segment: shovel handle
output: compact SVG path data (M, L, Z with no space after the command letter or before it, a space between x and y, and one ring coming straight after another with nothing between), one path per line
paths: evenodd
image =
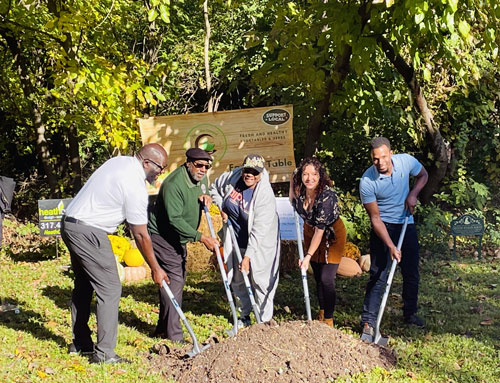
M307 320L312 322L312 317L311 313L309 293L307 278L307 270L304 270L301 266L301 274L303 286L304 294L304 299L306 307ZM295 210L294 212L295 224L296 228L297 238L297 243L299 255L299 259L302 261L304 258L302 243L302 235L300 231L299 215Z
M248 276L248 272L245 270L241 270L244 281L249 297L257 322L257 323L261 323L261 320L258 308L251 286ZM230 220L228 218L227 223L228 231L229 231L234 250L236 254L239 264L241 264L242 258L238 243L236 237L233 226Z
M375 339L381 339L380 330L380 326L388 297L397 265L397 261L398 260L394 259L391 265L391 269L388 277L384 294L380 305L378 314L377 319L375 331ZM406 216L399 238L397 246L397 250L401 250L402 245L408 224L409 216Z
M215 251L216 255L221 275L228 300L232 314L233 318L233 327L236 335L238 328L238 318L236 310L231 291L229 285L223 262L222 257L220 253L220 249L216 246ZM211 236L215 239L216 237L215 231L212 223L211 216L209 210L206 205L203 205L204 210Z
M193 341L193 355L197 354L201 352L198 342L193 330L179 305L167 283L163 279L162 286L172 303L175 309L181 318L185 325Z

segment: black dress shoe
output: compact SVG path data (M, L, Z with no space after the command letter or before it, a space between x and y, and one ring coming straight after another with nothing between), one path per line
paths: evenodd
M92 355L94 352L93 346L83 347L78 346L73 343L71 343L68 347L68 353L71 355Z
M127 363L131 363L131 361L125 358L123 358L117 355L113 357L107 357L103 358L94 353L94 354L89 361L90 363L95 364L101 363L106 364Z
M155 330L148 335L153 338L157 338L166 339L166 334L163 332L162 332Z
M412 315L405 317L404 318L404 322L409 325L413 325L417 327L422 329L425 328L425 322L416 314L412 314Z

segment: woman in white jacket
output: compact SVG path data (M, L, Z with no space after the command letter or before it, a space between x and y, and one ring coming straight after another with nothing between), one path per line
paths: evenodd
M217 205L222 208L222 214L225 222L228 218L233 226L243 259L240 266L234 252L230 236L224 226L224 254L228 270L228 278L235 293L238 297L242 305L240 325L246 326L250 325L250 314L252 307L243 279L242 271L248 273L259 310L260 317L263 322L271 321L273 314L273 301L279 277L280 238L278 217L275 197L269 181L269 176L265 168L265 161L262 156L255 154L250 154L243 160L243 165L229 172L224 173L217 178L210 188L210 194Z

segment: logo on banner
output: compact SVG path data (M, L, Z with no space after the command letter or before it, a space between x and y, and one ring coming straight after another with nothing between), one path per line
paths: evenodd
M206 123L203 123L195 126L187 132L185 141L189 143L189 148L198 147L210 153L214 159L214 162L219 161L225 156L227 149L227 141L224 133L221 129L214 125Z
M290 118L290 113L286 110L276 108L278 109L273 109L265 112L262 117L263 122L269 125L275 126L285 124Z

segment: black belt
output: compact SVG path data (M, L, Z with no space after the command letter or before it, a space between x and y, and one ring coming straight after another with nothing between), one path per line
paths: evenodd
M86 226L92 226L82 221L72 217L66 216L64 216L62 220L62 221L67 222L78 224Z

